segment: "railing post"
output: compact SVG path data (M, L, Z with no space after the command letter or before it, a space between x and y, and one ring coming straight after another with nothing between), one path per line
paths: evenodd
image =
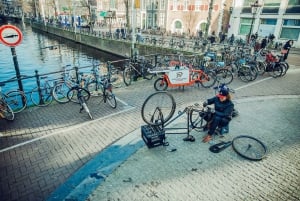
M35 70L36 81L37 85L38 94L39 100L39 102L42 106L44 103L44 99L43 101L42 93L40 85L40 77L38 73L38 70Z
M76 79L76 83L79 84L80 84L79 80L78 67L74 67L75 69Z

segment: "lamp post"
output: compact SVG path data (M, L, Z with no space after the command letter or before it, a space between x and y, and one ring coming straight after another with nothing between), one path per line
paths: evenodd
M112 12L113 13L110 9L108 12L109 24L109 32L111 37L111 35L112 31L111 33L112 25L112 14L113 16Z
M252 33L253 25L257 11L260 6L261 6L258 2L258 0L256 0L255 3L251 4L251 8L252 18L250 29L248 36L248 44L250 41Z

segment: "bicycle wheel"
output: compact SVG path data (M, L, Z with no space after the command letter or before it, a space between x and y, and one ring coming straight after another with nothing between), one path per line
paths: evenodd
M242 81L247 82L251 81L251 76L250 67L248 66L244 66L240 67L238 74L238 76Z
M41 86L39 90L38 87L37 87L32 90L30 95L32 103L37 106L42 106L40 107L48 106L53 101L53 97L50 89L48 88L42 87Z
M134 71L131 69L133 68L127 67L126 66L123 72L123 80L126 86L129 86L131 83L134 75Z
M238 154L244 158L254 161L258 161L263 159L267 153L267 149L265 145L259 140L253 137L245 135L240 135L242 136L238 136L233 139L232 144L233 150Z
M230 84L233 80L233 74L230 70L226 69L218 69L216 72L216 79L221 83L223 83L227 85Z
M149 80L151 80L153 78L154 74L149 72L151 71L150 70L153 68L151 64L146 63L146 65L145 63L142 67L142 70L143 78Z
M6 102L10 107L13 111L14 113L18 113L22 111L26 108L27 104L27 100L25 95L24 92L17 90L16 90L8 92L5 96L5 100Z
M152 94L148 97L147 97L142 106L141 112L142 118L143 119L145 123L152 125L161 125L165 123L172 118L176 108L176 104L173 96L169 93L160 91Z
M52 95L55 101L57 101L59 103L65 103L69 102L69 99L67 97L67 93L70 89L71 88L71 84L63 82L59 82L61 83L57 83L53 88L52 91Z
M206 121L204 119L204 114L205 114L202 110L192 109L190 112L189 117L189 121L192 128L193 129L198 130L198 131L203 128L206 124Z
M101 84L96 82L97 81L93 81L89 83L88 82L87 88L91 95L92 96L98 96L102 95L102 86Z
M105 92L105 100L106 98L105 102L109 102L108 103L112 108L116 108L117 106L117 102L115 96L111 91L107 90Z
M284 66L278 63L276 63L273 67L272 69L271 76L274 78L280 77L282 75Z
M200 78L200 83L202 87L207 88L208 88L214 85L216 81L216 74L214 72L210 71L206 72L204 73L206 74L202 74Z
M167 89L168 85L167 81L163 78L158 78L154 83L154 87L156 91L165 91Z
M78 99L78 95L77 97L78 92L80 92L82 96L83 97L85 102L89 100L90 96L90 95L89 91L83 88L79 87L72 87L67 93L67 97L71 102L80 103Z
M14 113L12 109L10 107L4 100L0 99L0 117L10 121L14 120Z
M265 72L266 66L265 62L259 61L257 63L256 69L257 67L258 75L263 75Z
M283 67L283 71L281 76L284 76L288 70L289 68L289 64L286 62L281 62L281 64Z

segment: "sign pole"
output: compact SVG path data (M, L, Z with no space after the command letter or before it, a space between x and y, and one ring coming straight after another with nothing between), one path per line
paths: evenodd
M15 47L11 47L11 51L13 59L15 69L17 81L18 81L19 89L19 90L24 91L23 88L21 77L20 72L19 66L16 53Z
M1 42L5 45L11 47L11 51L12 55L17 79L19 87L20 90L23 91L23 87L18 63L17 58L15 47L21 43L23 37L21 31L16 27L12 25L4 25L0 27L0 42Z

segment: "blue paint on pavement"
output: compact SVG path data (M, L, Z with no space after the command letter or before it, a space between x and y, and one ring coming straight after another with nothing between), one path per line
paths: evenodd
M137 140L136 139L132 142L127 142L123 143L117 142L110 146L106 148L72 175L65 183L60 186L48 197L47 201L54 201L71 200L82 201L86 200L96 187L100 185L105 179L111 173L128 158L144 145L144 143L141 139Z

